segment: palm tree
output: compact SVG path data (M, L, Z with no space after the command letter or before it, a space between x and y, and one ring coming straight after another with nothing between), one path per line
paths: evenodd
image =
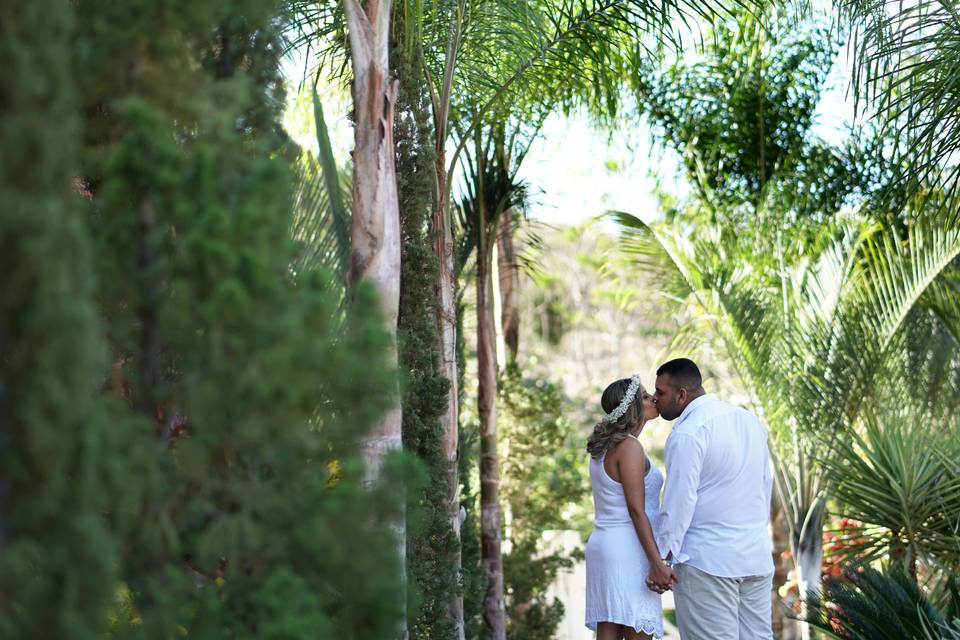
M340 282L345 284L349 267L350 241L350 193L352 189L352 180L337 164L333 153L322 105L314 88L312 95L315 127L318 146L318 156L306 151L297 167L297 177L294 195L294 212L291 236L297 244L298 250L291 268L295 275L316 271L330 273Z
M690 311L701 314L708 322L689 326L686 335L709 323L759 413L771 428L777 493L788 516L794 557L803 596L818 590L822 552L821 533L828 492L828 477L821 462L837 441L863 424L866 409L875 398L889 391L882 377L884 365L897 355L898 340L911 328L907 323L925 293L940 280L960 251L960 232L956 218L941 211L916 218L906 238L895 229L855 221L828 226L822 233L816 252L809 252L795 263L767 267L744 252L727 253L733 246L720 229L700 229L694 242L666 225L648 226L628 214L616 215L624 229L623 248L662 283L662 291L688 304ZM784 247L781 255L790 253L796 247Z
M831 493L845 516L863 523L842 532L843 555L861 562L887 559L916 581L919 567L924 575L955 575L960 569L960 471L956 461L960 456L960 440L957 436L955 420L942 430L931 424L928 411L884 411L885 421L873 410L864 411L863 429L836 441L831 455L822 460L827 477L831 479ZM910 403L909 398L900 398L901 402Z
M495 120L487 128L475 130L473 143L464 156L466 193L458 208L460 225L464 232L458 258L462 262L475 253L476 312L477 316L478 406L480 419L481 561L488 584L484 602L484 619L494 638L506 638L499 488L499 469L497 425L498 370L494 315L493 286L493 250L502 221L511 209L522 204L525 188L516 180L516 173L539 128L537 124L528 131L522 126L509 126Z
M822 598L812 599L806 613L805 620L830 637L852 640L899 640L905 638L947 638L939 630L947 631L948 618L934 606L924 592L904 572L895 570L883 574L867 565L850 569L842 579L827 581Z
M392 367L398 362L396 337L400 295L401 255L400 218L393 139L394 111L398 90L397 82L390 77L389 52L391 1L371 2L362 7L359 0L344 0L353 81L354 115L354 141L349 256L346 281L349 289L370 285L376 290L382 316L390 338L387 360ZM369 483L379 479L387 455L402 448L402 411L399 399L399 385L395 384L393 402L374 429L362 439ZM336 177L329 171L324 174L333 215L332 228L341 229L343 205L338 205ZM399 562L397 569L401 576L405 571L406 529L403 520L394 522ZM407 637L406 614L397 623L398 637ZM330 146L321 140L321 154L328 155ZM322 136L322 118L317 114L318 134ZM397 598L406 607L406 593L398 593ZM314 94L315 109L319 110L319 104Z
M960 164L956 161L960 146L960 85L957 80L960 69L960 17L953 2L946 0L924 0L902 5L881 0L838 0L834 3L838 22L852 34L854 79L852 85L860 112L899 134L892 151L901 160L889 195L897 198L899 191L922 197L930 194L925 187L931 183L941 185L943 190L939 205L954 209L960 206ZM889 147L877 153L888 157L891 151Z

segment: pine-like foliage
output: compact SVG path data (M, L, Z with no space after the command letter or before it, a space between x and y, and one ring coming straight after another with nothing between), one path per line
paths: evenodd
M97 631L109 620L112 637L370 638L391 636L402 613L394 595L403 587L387 525L402 514L406 462L390 459L382 485L368 487L355 443L389 403L394 372L382 355L388 342L370 289L355 291L349 331L337 319L337 296L322 272L290 275L290 162L297 152L278 127L283 95L279 64L284 5L274 0L101 1L20 3L4 26L23 37L3 46L3 78L3 148L20 148L23 160L5 154L1 177L5 207L1 231L0 420L3 448L0 523L4 537L0 637L103 638ZM91 295L93 281L108 344L97 343ZM86 202L69 188L74 175L90 197ZM95 260L84 254L83 226L93 242ZM90 403L115 408L110 416Z
M3 34L0 43L0 119L0 281L0 638L100 638L105 624L104 612L113 592L118 547L101 517L121 459L116 452L114 426L106 418L95 394L103 373L103 344L93 304L89 246L80 217L81 194L73 187L78 150L78 99L70 73L73 4L64 0L42 0L26 3L4 3L0 9Z
M403 442L405 450L417 456L426 467L430 480L421 492L411 492L409 496L421 518L408 532L407 553L412 602L409 629L411 638L429 640L456 638L456 623L449 613L458 586L456 558L459 553L458 542L450 524L448 509L447 462L443 449L443 430L439 420L446 408L449 384L439 366L439 341L437 332L435 284L438 276L437 260L432 248L429 224L432 202L434 156L428 107L424 93L422 70L413 55L397 43L392 57L395 73L401 84L396 110L395 137L398 184L403 242L401 294L398 334L400 367L403 373ZM398 21L394 31L403 31Z

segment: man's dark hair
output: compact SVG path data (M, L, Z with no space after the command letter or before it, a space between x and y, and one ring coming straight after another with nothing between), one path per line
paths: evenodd
M658 376L665 374L670 376L676 388L685 388L691 391L696 391L702 388L702 376L698 367L692 360L685 358L677 358L669 361L663 364L657 369L656 374Z

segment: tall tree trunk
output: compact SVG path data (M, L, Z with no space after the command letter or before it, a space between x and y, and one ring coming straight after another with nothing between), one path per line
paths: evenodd
M501 303L501 319L508 364L515 364L518 355L520 318L519 307L519 272L514 242L514 233L513 214L512 210L507 210L500 215L497 231L499 283Z
M391 361L396 362L396 330L399 302L401 241L393 143L393 112L398 86L389 80L387 52L390 2L370 2L367 6L368 15L356 0L345 0L354 72L353 92L355 116L355 136L351 230L351 259L348 277L351 288L363 280L372 284L377 291L384 321L393 338ZM367 460L375 478L387 452L401 447L400 406L398 402L386 413L379 426L364 443Z
M779 590L787 581L792 564L789 552L790 548L790 531L785 510L779 494L777 492L772 500L771 513L771 522L773 549L774 572L771 596L772 600L773 625L774 637L778 640L798 640L800 636L799 624L790 618L779 594Z
M450 196L448 188L448 169L446 165L446 147L450 106L453 93L453 83L466 8L466 0L459 0L450 15L450 29L444 56L444 69L438 92L427 74L434 119L435 169L436 180L434 196L433 229L435 236L435 253L438 259L439 271L437 282L437 321L440 346L441 367L449 383L447 410L440 421L443 432L443 447L447 462L448 513L451 527L458 541L461 540L461 527L464 517L460 502L460 483L458 475L459 419L459 377L457 357L457 308L454 249L450 211ZM451 594L450 614L456 622L457 640L465 640L464 603L462 590L458 589ZM455 560L457 572L461 570L461 558L458 554Z
M822 544L801 543L796 552L796 564L800 598L802 599L801 607L805 607L805 598L819 591L821 578L822 550ZM801 632L800 637L804 640L809 640L811 637L809 625L801 623Z
M363 281L372 284L378 292L380 305L385 324L392 337L388 359L394 365L397 361L396 332L399 308L401 239L393 137L394 108L399 85L389 77L389 40L390 0L371 0L363 8L357 0L344 0L354 77L353 86L355 133L349 281L351 288ZM385 455L402 447L402 412L397 388L396 402L386 411L379 424L364 440L363 446L370 481L379 478ZM404 572L405 526L402 520L394 525L398 536L397 547L400 558L399 571ZM398 635L406 637L406 620L398 620ZM405 603L407 597L404 593L397 596Z
M792 549L795 561L801 607L805 610L806 599L819 593L821 588L823 549L822 541L823 521L825 513L825 504L822 499L817 501L806 512L806 523L795 523L796 533L792 541ZM801 638L807 640L811 637L809 624L801 624Z
M433 217L434 245L439 267L437 286L437 324L441 343L440 347L441 367L449 382L447 411L440 419L443 435L443 448L447 461L448 510L451 526L458 540L461 536L462 519L460 501L460 484L458 474L459 416L459 400L457 360L457 319L453 241L446 181L446 162L444 149L445 137L441 140L438 129L435 166L437 179ZM457 623L457 640L465 640L463 593L459 589L451 595L450 614ZM459 572L461 562L458 555L456 562Z
M148 197L144 196L138 208L139 216L139 231L137 261L137 271L139 275L141 295L138 305L139 335L139 351L137 359L137 367L139 375L139 391L136 401L137 409L156 427L157 435L161 434L162 416L157 400L158 387L160 383L160 356L161 350L159 333L158 302L160 295L160 287L155 273L156 265L156 253L154 245L154 237L156 233L156 215Z
M478 231L476 282L478 385L478 397L481 437L480 473L481 489L481 538L482 564L487 585L484 601L484 620L488 635L493 640L506 640L506 631L500 525L499 490L499 467L497 449L496 403L497 399L497 369L491 280L493 228L485 218L485 207L481 204Z

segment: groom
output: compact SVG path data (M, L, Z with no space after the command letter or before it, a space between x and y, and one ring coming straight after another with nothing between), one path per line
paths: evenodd
M771 640L771 595L773 567L768 523L769 519L772 479L769 467L766 431L754 415L704 392L701 374L695 363L683 357L663 364L657 371L655 399L662 418L676 421L666 443L666 481L657 544L665 560L672 565L676 576L674 589L678 625L682 640ZM647 584L658 592L672 585Z

